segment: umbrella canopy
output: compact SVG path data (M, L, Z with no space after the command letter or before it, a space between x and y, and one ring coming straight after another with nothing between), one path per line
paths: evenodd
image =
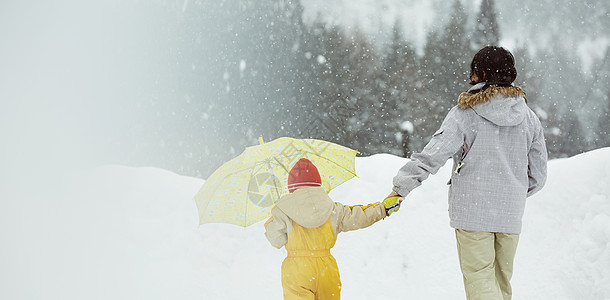
M246 148L244 152L237 157L224 164L209 177L194 198L197 205L199 216L199 224L210 223L229 223L245 227L267 218L271 215L271 210L275 202L284 194L288 193L287 184L288 174L293 165L301 158L307 158L318 168L322 181L323 186L329 191L339 185L355 176L355 157L358 152L346 147L325 141L312 139L297 139L282 137L268 143L263 142L259 145Z

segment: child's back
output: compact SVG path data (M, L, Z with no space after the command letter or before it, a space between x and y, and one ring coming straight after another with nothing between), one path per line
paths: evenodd
M272 216L265 225L267 238L274 247L278 248L285 247L287 251L287 256L282 265L282 281L285 299L309 299L313 296L317 299L339 299L341 287L338 268L335 259L330 253L330 249L334 246L338 233L367 227L387 216L385 207L379 203L375 203L365 206L348 206L333 202L321 186L321 181L315 166L305 159L301 159L291 171L289 178L289 188L292 192L279 199L272 211Z

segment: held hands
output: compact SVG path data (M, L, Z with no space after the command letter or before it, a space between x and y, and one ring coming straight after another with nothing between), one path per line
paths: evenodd
M394 195L390 194L389 196L382 201L382 205L385 207L386 212L386 216L390 216L393 213L399 210L401 203L404 199L404 198L397 194L398 193L392 192L397 195Z
M396 191L392 190L392 191L386 198L386 199L392 197L397 196L401 197L400 196Z

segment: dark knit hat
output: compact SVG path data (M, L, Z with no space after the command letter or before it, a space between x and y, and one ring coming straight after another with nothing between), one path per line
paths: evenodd
M289 172L288 181L288 189L290 193L294 192L297 188L305 186L321 186L321 178L318 170L312 162L305 158L301 158L294 166Z
M476 74L478 78L488 84L509 85L516 79L517 73L515 66L515 60L512 54L504 48L495 46L487 46L478 51L473 58L470 66L471 70L471 79L473 74ZM477 82L470 82L474 85Z

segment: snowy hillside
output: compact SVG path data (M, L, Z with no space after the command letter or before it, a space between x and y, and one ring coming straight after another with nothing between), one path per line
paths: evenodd
M280 267L286 251L272 248L264 238L262 222L245 229L228 224L206 224L198 228L196 208L192 198L204 181L153 168L135 168L123 166L107 166L92 170L71 182L73 190L56 203L46 203L38 213L44 221L35 229L17 237L23 228L14 227L0 258L0 299L281 299ZM528 200L522 234L516 258L514 280L514 299L610 299L610 159L610 147L566 159L550 161L547 187ZM366 229L341 234L333 251L340 267L344 299L464 299L453 231L448 224L446 196L449 164L409 196L398 213ZM360 176L333 190L330 197L347 205L381 200L389 192L391 179L406 159L383 154L357 159L357 171ZM20 204L25 211L32 204Z

